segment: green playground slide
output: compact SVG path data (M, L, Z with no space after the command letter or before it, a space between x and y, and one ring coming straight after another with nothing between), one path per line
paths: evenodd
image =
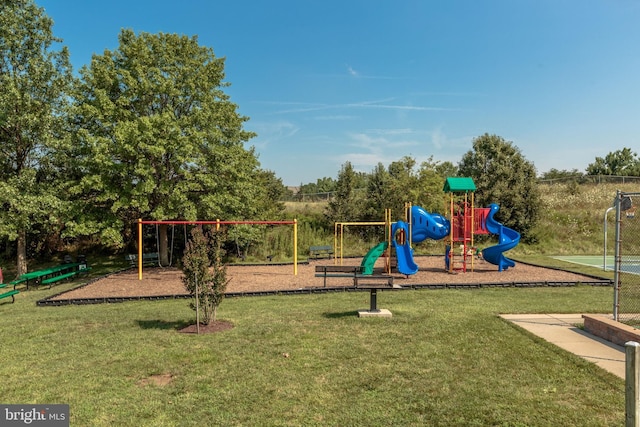
M369 275L373 274L374 268L375 263L380 256L384 253L388 246L388 242L385 241L378 244L371 249L369 251L365 256L361 262L362 272L363 275Z

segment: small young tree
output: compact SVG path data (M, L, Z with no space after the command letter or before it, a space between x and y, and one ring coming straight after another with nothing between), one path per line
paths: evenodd
M192 301L189 306L195 310L199 310L202 314L202 319L200 323L207 325L215 321L217 309L223 298L227 283L226 274L226 268L222 262L222 250L221 246L222 238L219 232L209 236L199 227L195 227L191 233L191 239L187 242L182 264L183 275L182 279L187 290L193 297L197 297L198 302Z
M226 239L226 234L222 232L212 232L210 239L210 255L212 280L207 289L207 293L206 297L207 303L210 308L210 321L215 321L218 307L224 298L224 296L228 282L226 271L226 266L223 261L224 250L222 246Z

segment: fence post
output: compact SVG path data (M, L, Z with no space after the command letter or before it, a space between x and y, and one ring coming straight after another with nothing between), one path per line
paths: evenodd
M640 427L640 396L639 392L640 386L640 344L636 342L630 341L625 344L625 427Z
M621 191L617 189L615 198L616 216L615 241L614 264L614 295L613 318L614 321L619 321L619 307L620 303L619 299L620 295L620 278L621 256L620 252L621 246Z

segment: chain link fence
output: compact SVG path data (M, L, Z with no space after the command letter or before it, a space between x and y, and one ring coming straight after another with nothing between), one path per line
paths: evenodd
M539 178L537 183L549 185L558 184L565 184L573 182L580 184L617 184L636 183L640 183L640 177L638 176L601 175L588 175L576 174L576 175L550 179L544 178Z
M616 240L615 244L614 277L615 294L614 299L614 319L629 325L636 327L640 326L640 212L636 212L638 203L640 203L640 193L623 193L618 191L614 204L616 208Z

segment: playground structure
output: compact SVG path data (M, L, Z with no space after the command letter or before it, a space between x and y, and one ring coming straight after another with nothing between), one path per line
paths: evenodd
M235 221L220 221L222 220L208 221L166 220L146 220L138 219L138 252L137 256L138 278L141 281L143 277L143 265L144 261L143 246L143 225L202 225L215 225L216 232L223 225L293 225L293 274L298 275L297 248L297 219L291 220L268 221L264 220L256 221L245 221L241 220Z
M405 221L391 222L391 210L386 208L384 222L336 222L334 226L334 263L342 265L343 249L343 234L345 226L385 226L385 240L369 250L363 259L361 265L362 274L372 274L374 265L379 256L385 256L385 273L391 273L391 247L395 252L398 272L407 276L415 274L419 271L419 267L415 262L413 256L413 243L421 243L427 239L438 240L445 240L445 268L449 273L473 271L475 259L481 256L485 261L498 266L498 270L502 271L515 266L515 262L505 256L504 252L514 248L520 242L520 234L497 221L494 217L499 210L498 204L492 204L486 208L475 208L474 203L474 195L476 187L471 177L448 177L442 190L448 195L447 209L449 218L437 213L430 213L419 206L405 205ZM497 234L498 243L481 251L474 244L475 235Z
M419 243L428 238L435 240L445 239L446 244L445 255L445 267L448 272L462 272L473 271L474 259L481 254L474 244L474 236L484 234L494 234L498 236L498 244L485 249L481 252L483 260L498 266L499 271L515 266L515 262L504 256L504 252L510 250L519 243L520 234L496 221L494 216L500 208L496 203L487 208L474 208L474 193L476 188L472 178L460 177L446 179L443 190L448 196L448 218L436 213L430 213L419 206L405 206L407 222L397 221L391 225L392 234L391 241L396 253L398 271L403 274L410 275L417 273L419 268L413 259L413 243Z

